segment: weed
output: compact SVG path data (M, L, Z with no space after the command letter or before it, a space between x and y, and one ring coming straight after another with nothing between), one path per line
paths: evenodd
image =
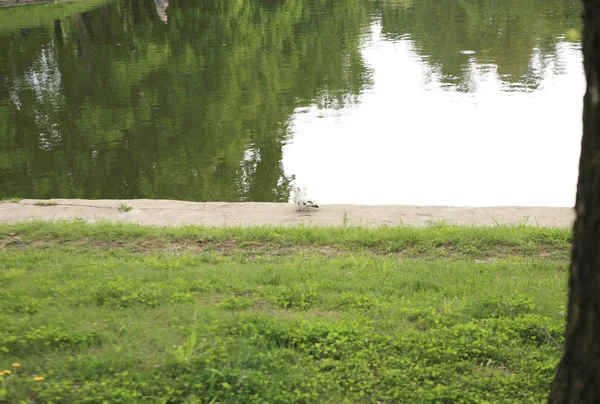
M317 299L316 293L310 288L304 285L293 285L289 286L281 286L275 289L268 290L263 293L263 295L277 306L283 308L305 310L312 306Z
M476 300L467 309L470 315L475 318L515 317L534 312L535 308L530 299L525 297L521 297L514 299L507 299L505 300L487 296Z
M0 199L0 203L19 203L22 199L23 198L9 197L5 197L7 198L2 198Z
M226 299L220 302L219 306L227 310L239 310L246 309L252 307L253 303L253 299L251 299L240 297L235 297L235 296Z
M46 207L50 206L54 206L58 205L58 203L54 201L39 201L34 203L35 206L44 206Z
M122 203L118 206L118 210L121 212L128 212L132 210L133 208L133 206Z
M191 334L184 343L176 347L173 353L177 361L182 362L187 362L191 360L193 355L196 348L197 336L197 330L193 327Z
M362 295L357 295L344 292L340 299L340 307L348 309L358 310L362 311L371 309L376 303L376 300L370 297Z

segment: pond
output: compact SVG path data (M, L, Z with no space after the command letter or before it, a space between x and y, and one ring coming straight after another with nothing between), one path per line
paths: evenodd
M0 198L145 198L202 201L288 201L291 182L307 186L311 195L321 203L489 206L495 205L574 206L581 132L582 97L585 89L580 40L580 2L576 0L448 0L302 0L200 0L90 1L0 8Z

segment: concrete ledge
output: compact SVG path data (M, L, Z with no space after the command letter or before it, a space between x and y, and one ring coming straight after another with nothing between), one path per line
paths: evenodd
M0 222L8 223L21 222L38 219L51 221L81 219L87 222L105 221L158 226L198 225L207 226L244 226L267 225L295 226L299 225L316 226L340 226L344 225L374 227L385 225L392 226L399 225L422 226L437 222L452 224L483 226L492 226L496 224L524 224L547 227L571 227L575 211L571 208L527 207L482 207L478 208L433 206L376 206L354 205L324 205L319 209L308 211L296 211L292 204L280 203L255 203L187 202L183 201L138 199L134 200L92 200L70 199L34 200L26 199L15 203L0 203ZM131 210L125 211L122 206L130 206ZM51 206L42 206L49 203L57 203Z
M80 0L0 0L0 7L7 7L23 5L27 5L47 3L67 2L82 1Z

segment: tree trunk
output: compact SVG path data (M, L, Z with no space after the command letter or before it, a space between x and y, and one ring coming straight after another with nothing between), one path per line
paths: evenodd
M574 225L569 284L569 298L564 353L557 370L548 402L552 404L573 403L573 404L600 403L600 109L600 0L584 0L583 24L583 46L584 66L587 83L583 112L583 132L576 202L576 219Z

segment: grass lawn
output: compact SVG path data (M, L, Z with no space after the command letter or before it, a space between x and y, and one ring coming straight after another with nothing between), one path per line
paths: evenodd
M370 403L536 403L545 401L560 356L563 337L571 231L521 226L478 228L437 225L426 228L199 228L154 228L131 225L35 222L0 226L0 374L0 402L72 403L198 402L217 403Z

